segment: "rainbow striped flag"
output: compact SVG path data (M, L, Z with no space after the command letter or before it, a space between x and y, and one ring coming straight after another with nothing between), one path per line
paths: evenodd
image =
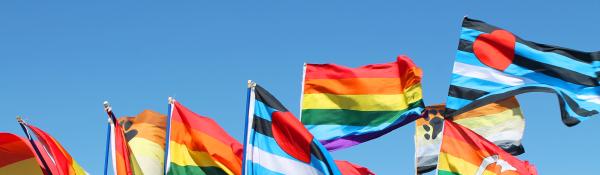
M525 121L518 102L516 98L511 97L506 99L480 107L451 118L452 121L472 130L513 155L519 155L525 152L521 142L525 126ZM442 132L444 117L443 117L445 105L441 104L426 107L427 115L415 121L415 157L417 173L422 174L436 169L437 160L442 140Z
M32 175L44 175L44 169L40 161L37 157L30 143L26 139L11 133L0 133L0 175L13 175L17 174Z
M171 100L169 112L168 137L166 166L167 174L172 175L203 174L220 175L220 174L237 175L241 174L241 161L243 149L242 145L223 130L216 122L209 118L201 116L193 112L174 100Z
M529 164L527 161L522 161L511 155L483 137L477 134L473 131L449 120L445 120L443 132L442 141L438 162L438 175L501 175L536 175L537 173L534 166Z
M381 136L418 118L424 109L421 84L422 71L407 56L399 56L396 62L368 65L357 68L350 68L333 64L307 64L305 70L304 87L303 91L301 121L328 150L337 150L353 146Z
M133 117L120 117L118 120L124 130L127 141L130 148L137 161L137 163L141 169L144 175L163 175L165 142L166 130L165 131L166 123L166 115L150 110L146 110Z
M46 154L50 156L52 160L46 159L43 160L49 165L52 170L53 174L68 175L86 175L88 174L72 157L60 143L50 135L38 128L34 126L27 124L23 124L26 126L34 133L44 148L41 154Z

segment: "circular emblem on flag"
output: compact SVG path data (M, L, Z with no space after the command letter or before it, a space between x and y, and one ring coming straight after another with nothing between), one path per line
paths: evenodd
M272 131L274 139L282 150L291 156L297 159L302 162L309 163L311 159L311 144L313 137L305 127L304 129L304 125L297 120L290 112L281 112L277 111L272 113Z
M484 64L488 66L498 70L503 71L513 62L515 51L516 37L508 31L504 30L496 30L488 34L480 34L476 39L473 44L473 51L476 57Z

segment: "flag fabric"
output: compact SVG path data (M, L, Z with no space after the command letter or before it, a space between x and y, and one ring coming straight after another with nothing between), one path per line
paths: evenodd
M347 161L337 160L335 160L336 165L337 165L340 170L342 175L376 175L372 171L365 167L360 166Z
M473 131L449 120L445 120L444 125L441 148L439 155L437 175L491 175L495 174L500 175L536 175L537 173L534 166L529 164L527 161L522 161L514 157L483 137L477 134Z
M422 71L407 56L399 56L396 62L368 65L356 68L352 68L331 64L306 64L303 89L301 121L328 150L337 150L353 146L381 136L418 118L424 109L421 84Z
M525 152L521 142L525 126L525 121L518 102L514 96L506 99L480 107L451 118L452 121L472 130L498 146L507 152L513 155L519 155ZM415 130L416 170L418 174L426 173L435 169L436 165L442 138L441 136L444 118L443 116L445 105L441 104L426 107L427 115L417 120Z
M536 43L519 38L508 31L474 19L464 18L450 87L446 103L446 116L453 116L497 100L527 92L550 92L556 94L560 103L562 122L568 126L572 126L599 112L600 108L600 86L598 74L600 70L600 52L584 52L557 46Z
M118 120L120 124L123 128L125 133L125 137L132 152L136 160L144 175L163 175L165 140L166 132L165 128L166 124L166 115L150 110L145 110L138 115L131 117L120 117Z
M168 152L166 164L167 174L172 175L203 174L218 175L222 174L233 175L237 175L241 174L242 157L243 149L242 145L228 134L212 119L198 115L185 107L175 100L171 100L169 119L170 122L168 136L169 142L167 146Z
M17 135L9 133L0 133L0 175L14 175L18 174L29 175L44 175L44 168L41 161L37 157L34 151L32 146L27 139L21 137Z
M116 118L110 106L109 107L106 102L106 111L108 115L108 123L110 127L110 145L114 175L139 175L143 174L131 150L125 137L124 129L119 123Z
M57 174L64 175L86 175L88 174L72 157L60 143L50 135L38 128L32 125L26 124L26 125L36 136L44 149L43 150L41 154L47 154L52 160L45 159L45 161L49 166L57 168L56 169Z
M245 137L244 174L249 175L275 174L298 175L339 175L341 174L335 163L327 151L302 124L298 119L293 116L279 101L263 88L254 83L250 83L248 107L248 115L246 120L247 128Z

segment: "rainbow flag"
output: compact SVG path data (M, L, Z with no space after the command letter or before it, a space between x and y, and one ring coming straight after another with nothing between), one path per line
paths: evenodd
M72 157L60 143L50 135L38 128L34 126L27 124L23 124L26 126L35 134L39 141L42 145L44 149L43 148L42 154L46 154L50 156L52 160L44 159L47 164L56 170L53 170L53 174L68 175L86 175L88 174Z
M141 175L142 172L138 164L136 159L131 150L126 139L123 127L120 125L112 111L112 109L108 104L108 102L105 102L105 109L107 113L109 118L110 136L110 144L114 174L115 175Z
M353 146L381 136L418 118L424 109L422 98L421 80L422 74L421 70L407 56L399 56L396 62L366 65L358 68L350 68L333 64L306 64L302 102L301 121L328 150L337 150Z
M480 107L451 118L452 121L472 130L513 155L519 155L525 152L521 142L525 126L525 121L518 102L516 98L511 97L506 99ZM441 104L426 107L427 115L415 121L415 157L417 173L422 174L436 169L437 160L442 138L442 132L444 117L443 117L445 105Z
M18 174L31 175L44 175L44 169L41 163L28 140L14 134L8 133L0 133L0 175L14 175Z
M237 175L241 174L241 157L243 150L242 145L223 130L216 122L209 118L201 116L191 111L176 101L172 100L170 106L168 137L169 141L167 147L168 153L166 161L166 166L167 174L171 175L198 174L220 174Z
M522 161L514 157L483 137L477 134L473 131L449 120L444 120L444 126L441 147L438 162L438 175L501 175L537 175L535 168L526 161Z
M165 137L166 133L165 129L166 123L166 116L157 112L149 110L145 110L138 115L131 117L120 117L118 120L121 126L123 127L128 144L137 161L137 163L141 169L144 175L163 175L164 171L163 169L164 163Z

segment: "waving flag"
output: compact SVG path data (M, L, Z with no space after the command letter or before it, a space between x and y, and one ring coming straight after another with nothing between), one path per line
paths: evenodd
M87 175L88 173L77 163L60 143L51 136L42 130L34 126L27 124L23 124L26 126L34 133L44 148L41 154L47 154L52 160L44 160L52 167L56 167L58 174L63 175Z
M246 137L245 141L244 170L245 175L281 174L292 175L341 175L335 163L327 151L299 121L276 99L268 92L260 86L250 83L249 95Z
M118 121L125 131L125 136L127 140L128 144L136 159L138 164L144 175L163 175L163 168L166 130L165 132L166 120L166 116L157 112L149 110L144 110L143 112L133 117L120 117Z
M503 29L485 23L481 21L465 18L462 25L462 29L447 101L446 112L447 116L453 116L473 109L479 106L508 97L527 92L549 92L557 94L560 103L562 120L567 126L573 126L592 115L597 114L600 109L600 85L599 80L600 62L600 52L584 52L551 45L541 44L522 39Z
M118 122L108 102L104 102L105 110L108 115L108 123L110 127L110 144L114 174L115 175L141 175L142 173L140 168L134 155L133 155L125 137L124 129Z
M420 115L424 108L422 97L421 82L422 72L407 56L399 56L396 62L381 64L368 65L357 68L350 68L333 64L306 64L302 104L301 121L328 150L337 150L349 147L381 136L397 128L413 121Z
M170 123L168 126L169 130L168 134L169 142L167 146L168 152L166 164L167 174L172 175L203 174L219 174L237 175L241 174L242 156L243 149L242 145L223 130L216 122L209 118L201 116L186 108L178 102L174 100L170 100L170 110L169 119Z
M25 139L21 137L14 134L8 133L0 133L0 175L15 175L19 174L28 175L44 175L44 169L40 161L37 157L30 143Z
M472 130L498 146L513 155L518 155L524 153L524 149L521 143L525 126L525 121L518 102L514 96L500 101L489 104L461 114L452 118L452 121ZM420 174L426 173L435 169L442 139L441 134L443 126L444 117L443 116L445 105L427 106L427 116L416 120L415 144L417 173Z
M374 175L376 174L372 172L367 168L357 165L347 161L337 160L335 160L335 162L338 167L343 175Z
M438 175L495 175L506 174L533 175L537 175L535 168L526 161L519 160L503 150L498 146L472 131L460 125L446 119L444 123L442 142L438 163Z

